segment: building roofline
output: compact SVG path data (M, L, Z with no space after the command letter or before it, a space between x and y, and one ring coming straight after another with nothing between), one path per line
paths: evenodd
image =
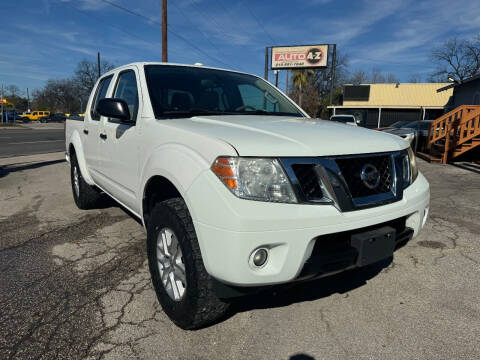
M439 92L444 91L458 86L472 81L480 78L480 73L477 74L472 76L471 77L459 82L456 81L450 84L449 85L439 89L436 91Z

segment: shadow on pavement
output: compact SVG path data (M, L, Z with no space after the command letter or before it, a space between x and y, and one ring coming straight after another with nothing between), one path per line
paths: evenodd
M8 165L0 166L0 178L4 177L10 173L20 171L38 168L59 163L67 161L65 159L61 159L59 160L54 160L41 162L25 163L16 163Z
M315 358L307 354L301 353L293 355L288 359L291 360L315 360Z
M377 275L392 263L393 258L391 257L382 261L363 268L358 268L341 273L316 280L289 284L274 287L256 295L240 298L238 301L234 300L232 304L232 312L229 317L234 315L235 313L249 311L255 309L265 309L269 308L284 307L296 303L308 301L313 301L324 298L336 293L345 294L364 285L371 279Z
M460 168L464 170L470 171L477 174L480 174L480 165L475 163L453 163L452 165L458 168Z

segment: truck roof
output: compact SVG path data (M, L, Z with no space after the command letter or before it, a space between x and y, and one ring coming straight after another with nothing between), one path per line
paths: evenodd
M234 70L222 68L206 66L202 64L203 65L188 64L165 62L132 62L115 68L102 75L102 77L125 67L133 66L137 66L142 67L146 65L154 65L177 66L197 68L200 68L216 70L232 72L260 77L257 75L245 72Z

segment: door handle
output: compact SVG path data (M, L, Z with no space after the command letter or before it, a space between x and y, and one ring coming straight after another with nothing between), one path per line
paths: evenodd
M107 139L107 135L102 133L101 132L100 137L101 139L106 140Z
M86 135L90 134L89 133L89 131L87 129L83 129L83 133Z

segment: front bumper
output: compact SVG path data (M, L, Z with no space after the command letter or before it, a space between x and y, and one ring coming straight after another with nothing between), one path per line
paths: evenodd
M299 279L308 264L317 241L321 241L325 235L365 228L403 218L405 226L413 231L410 237L415 237L424 226L428 213L430 195L428 182L420 172L414 183L405 189L401 200L390 204L367 209L348 212L341 212L331 205L280 204L245 200L234 197L209 169L202 173L187 191L186 200L192 216L206 270L211 276L224 283L237 286L258 286L285 283ZM251 253L258 248L266 248L270 251L267 263L262 268L255 268L251 263Z

